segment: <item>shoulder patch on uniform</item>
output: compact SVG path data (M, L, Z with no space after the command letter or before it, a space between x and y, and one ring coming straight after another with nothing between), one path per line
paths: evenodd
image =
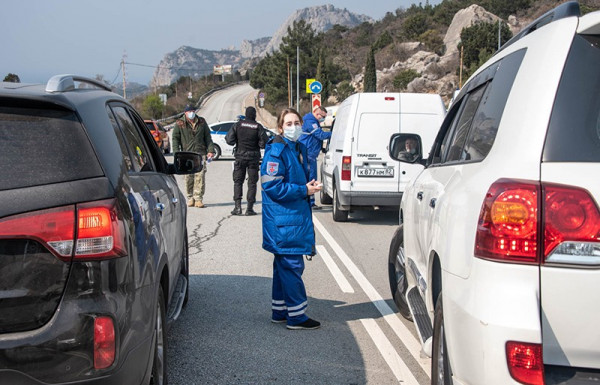
M313 129L317 129L319 127L317 123L313 123L312 125Z
M268 175L272 176L277 174L278 173L279 163L275 162L267 162L267 164L266 171Z

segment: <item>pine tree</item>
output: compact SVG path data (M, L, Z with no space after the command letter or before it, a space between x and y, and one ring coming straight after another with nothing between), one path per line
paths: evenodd
M364 92L376 92L377 82L375 60L374 50L372 46L369 52L365 68L364 83Z

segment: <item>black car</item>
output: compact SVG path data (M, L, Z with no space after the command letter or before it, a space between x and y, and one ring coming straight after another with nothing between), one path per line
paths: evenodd
M201 169L200 156L192 153L176 153L173 164L168 164L137 112L122 98L98 81L70 75L52 77L46 86L14 83L0 83L0 277L0 384L149 384L166 384L166 333L170 322L176 318L187 300L188 253L185 200L173 175L196 172Z

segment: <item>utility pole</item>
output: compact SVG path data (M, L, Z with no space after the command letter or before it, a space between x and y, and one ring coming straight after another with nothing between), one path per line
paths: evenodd
M288 92L288 106L290 107L292 106L291 95L291 81L290 72L289 55L287 58L287 74Z
M299 46L297 46L297 66L296 71L297 79L296 88L297 86L296 95L296 104L297 110L300 114L299 95L299 83L300 85L299 78L300 67L299 60Z
M123 78L122 82L123 92L123 98L126 99L126 76L125 65L126 53L124 52L122 59L121 66L122 64L122 70Z
M462 87L462 79L463 61L463 46L461 46L460 60L459 73L459 89L463 88Z
M498 50L500 50L501 46L501 27L500 20L498 20Z

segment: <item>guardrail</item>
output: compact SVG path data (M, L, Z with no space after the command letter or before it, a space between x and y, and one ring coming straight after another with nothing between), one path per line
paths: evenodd
M230 83L226 85L212 89L200 96L198 100L194 105L198 110L202 105L206 100L210 96L214 93L232 86L244 83L246 82L236 82L234 83ZM157 122L164 122L177 119L183 115L183 111L179 113L168 117L157 119Z

